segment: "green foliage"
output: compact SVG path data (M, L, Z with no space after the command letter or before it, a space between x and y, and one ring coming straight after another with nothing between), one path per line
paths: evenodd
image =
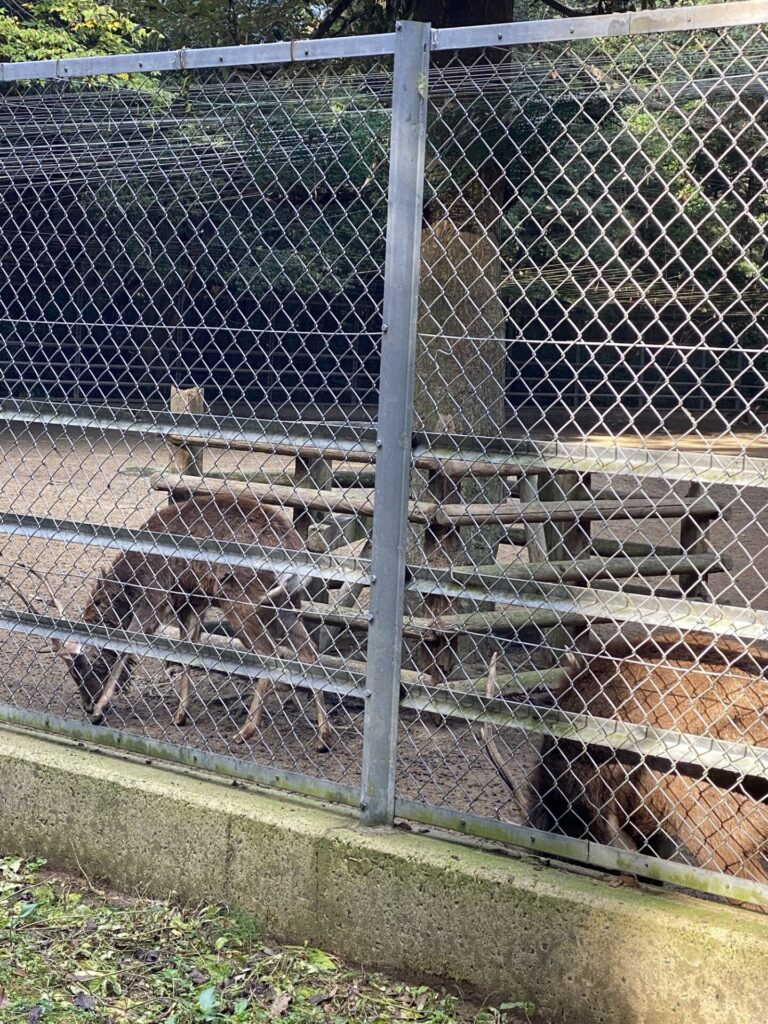
M308 35L316 21L316 10L312 5L295 0L195 0L115 0L120 8L159 33L167 47L233 45L276 41Z
M180 911L163 902L112 897L72 880L43 873L43 863L0 857L0 1018L4 1024L93 1024L122 1021L132 1024L257 1024L276 1020L288 1024L382 1024L394 1020L425 1024L525 1024L534 1012L530 1004L511 1003L504 1009L475 1011L459 1005L456 999L423 986L407 986L378 974L353 970L325 952L307 947L264 945L252 920L215 906Z
M84 0L31 0L22 7L0 9L0 61L24 61L131 52L150 46L156 39L155 34L143 27L132 17L107 4Z

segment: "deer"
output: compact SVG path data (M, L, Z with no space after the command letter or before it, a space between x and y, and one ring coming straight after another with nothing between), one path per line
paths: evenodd
M768 788L762 780L741 778L736 772L705 771L694 765L660 766L639 756L622 759L600 747L587 747L575 740L548 736L542 741L540 760L529 781L526 803L528 823L535 828L667 858L683 858L700 866L768 884ZM650 633L636 640L620 635L601 650L588 640L586 652L572 651L565 660L566 682L556 699L557 709L768 748L768 646L725 636L673 629Z
M177 625L181 640L199 642L205 611L216 608L232 633L250 651L270 656L285 644L298 659L309 665L318 662L317 651L299 615L302 584L300 575L205 562L187 557L124 551L98 577L82 614L84 623L150 634L167 625ZM304 546L288 515L281 509L244 496L217 495L191 498L159 509L141 528L149 532L298 550ZM116 691L128 684L136 656L73 641L53 642L50 649L64 658L90 722L102 724ZM239 744L248 740L259 730L269 679L259 679L245 721L233 739ZM188 667L183 665L178 677L178 705L173 722L181 727L189 721L190 676ZM317 722L317 750L328 750L332 733L322 692L316 691L314 699ZM63 609L51 587L45 584L53 606L63 616ZM39 571L31 569L35 576L45 583Z
M522 820L535 829L688 863L768 884L768 782L740 776L737 771L705 770L698 765L676 764L550 735L541 740L539 759L525 786L518 786L509 772L488 724L483 729L486 754L517 805ZM556 691L529 696L559 710L768 748L768 646L731 637L671 629L645 632L634 638L624 633L603 645L590 633L561 660L566 678ZM495 695L495 654L489 672L487 696Z

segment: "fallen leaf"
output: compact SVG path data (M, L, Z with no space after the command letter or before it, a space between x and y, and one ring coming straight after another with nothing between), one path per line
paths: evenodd
M219 997L215 987L211 986L200 993L198 997L198 1006L205 1019L209 1018L219 1006Z
M25 919L31 916L36 910L39 905L35 902L20 902L15 906L18 908L16 918L17 922Z
M82 992L75 995L72 1001L75 1007L82 1010L91 1010L95 1008L96 1004L95 996Z
M289 1007L291 1000L291 996L285 993L277 995L273 1001L269 1009L270 1015L274 1018L282 1016Z
M27 977L28 973L24 967L18 965L13 967L13 973L19 977Z
M86 984L100 976L98 972L90 971L81 971L79 972L75 972L72 976L73 980L81 984Z
M307 1001L310 1005L318 1006L330 1000L332 997L331 995L323 993L319 993L310 997Z
M27 1024L39 1024L43 1017L43 1007L39 1005L30 1008L27 1018Z
M321 971L332 971L337 969L337 963L327 954L321 950L308 948L305 952L306 958L309 964Z
M0 1007L5 1006L10 1001L6 994L4 989L0 989Z
M194 985L202 985L209 981L209 975L195 967L193 967L190 973L190 979Z

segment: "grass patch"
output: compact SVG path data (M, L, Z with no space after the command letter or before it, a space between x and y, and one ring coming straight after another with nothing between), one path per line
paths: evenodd
M392 1020L431 1024L516 1024L532 1020L533 1006L507 1003L498 1009L472 1009L446 993L394 981L382 975L353 969L319 949L265 944L253 918L215 905L181 910L165 902L135 898L128 899L100 892L75 879L46 873L43 862L0 857L0 1020L5 1024L251 1024L276 1020L289 1024L383 1024Z

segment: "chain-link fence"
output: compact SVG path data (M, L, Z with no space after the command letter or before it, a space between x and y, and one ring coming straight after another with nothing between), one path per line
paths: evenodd
M765 597L766 398L768 31L754 2L614 16L443 31L405 22L392 35L3 67L0 103L4 228L0 272L2 397L0 718L358 805L367 825L409 818L768 907L766 780L768 625Z

